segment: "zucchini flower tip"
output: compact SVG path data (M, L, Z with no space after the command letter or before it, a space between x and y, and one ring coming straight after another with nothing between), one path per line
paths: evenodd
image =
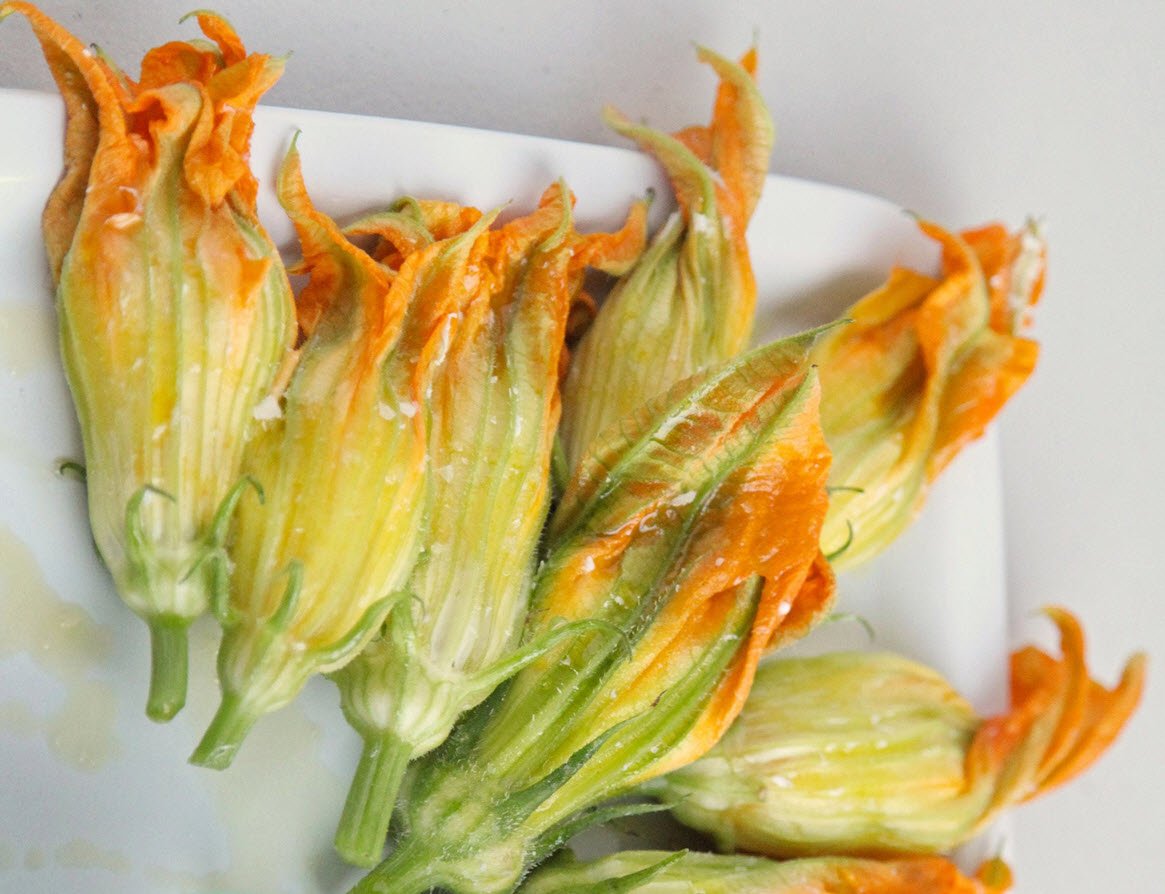
M972 778L978 775L1000 780L992 796L989 812L1036 798L1082 773L1109 748L1134 713L1143 693L1148 663L1145 653L1136 653L1127 661L1117 685L1110 690L1090 677L1085 660L1084 634L1077 617L1063 608L1049 607L1044 612L1058 628L1062 656L1058 659L1031 645L1012 654L1010 673L1011 707L1007 714L986 721L978 731L968 753L968 771Z

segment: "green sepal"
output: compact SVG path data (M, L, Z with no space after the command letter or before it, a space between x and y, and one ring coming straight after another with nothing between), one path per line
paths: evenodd
M614 735L628 728L639 718L635 716L612 726L578 749L564 762L527 788L508 795L497 805L498 816L503 818L502 827L516 827L570 780L591 760Z
M328 648L317 650L316 654L322 657L322 665L325 669L330 665L334 665L345 659L373 634L374 630L382 625L387 615L398 601L403 598L413 598L411 593L404 591L380 599L368 607L355 626L341 639Z
M828 562L832 562L843 555L850 547L853 543L855 535L854 526L852 521L846 519L847 535L843 543L834 550L824 556Z
M249 488L253 488L261 505L265 500L265 493L260 483L252 475L243 475L231 488L218 507L204 536L197 556L184 576L183 581L192 579L204 565L209 565L209 605L212 612L222 625L226 626L234 621L229 606L229 576L230 560L226 550L226 542L232 517L245 491Z
M616 637L623 646L626 660L631 659L631 646L624 631L605 619L593 618L557 624L509 655L505 656L492 666L466 679L466 692L470 693L475 703L498 686L544 655L565 639L584 632L599 630Z
M147 496L154 495L176 504L176 498L166 491L151 484L146 484L134 492L127 504L125 515L126 552L131 574L147 591L157 563L142 517L142 507Z
M557 889L553 894L628 894L663 873L670 867L687 856L688 851L684 850L670 854L654 864L645 868L617 878L606 879L600 882L587 882Z
M303 564L298 560L293 560L288 564L287 571L288 581L282 598L276 609L266 621L264 626L273 633L283 633L287 631L291 619L294 615L299 603L303 585L304 571Z
M57 474L61 477L73 479L82 483L86 483L87 479L87 471L85 465L75 460L66 459L58 462L57 467Z
M531 851L531 863L536 866L559 850L577 835L589 829L621 819L670 811L670 805L653 802L633 802L625 804L615 804L596 807L585 810L550 829L538 838Z

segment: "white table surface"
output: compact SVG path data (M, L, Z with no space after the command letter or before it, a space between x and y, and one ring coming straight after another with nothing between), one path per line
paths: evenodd
M440 121L596 142L616 142L596 117L604 100L667 127L705 120L714 82L689 51L692 39L733 54L759 34L762 87L778 122L773 170L873 192L954 227L998 218L1017 224L1030 212L1045 219L1052 251L1048 287L1036 330L1045 350L1034 378L1009 408L1002 423L1013 632L1017 639L1047 632L1032 616L1037 606L1056 601L1080 613L1090 634L1092 666L1109 683L1133 647L1165 656L1165 450L1165 360L1159 346L1165 331L1165 5L1159 2L896 3L797 2L468 2L318 3L305 0L234 0L221 6L253 49L294 52L285 77L267 98L274 104ZM1165 757L1165 691L1155 677L1138 717L1101 764L1071 786L1017 812L1014 841L1019 892L1152 891L1165 875ZM144 48L193 28L175 23L194 4L181 0L64 0L43 5L78 35L98 42L118 60L136 60ZM46 69L20 23L0 26L0 86L51 89Z

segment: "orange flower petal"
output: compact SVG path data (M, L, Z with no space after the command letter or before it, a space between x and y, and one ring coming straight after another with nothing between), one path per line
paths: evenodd
M982 334L975 345L962 358L958 368L949 381L943 395L935 441L927 467L927 477L933 481L965 446L983 435L987 427L1011 398L1026 382L1034 370L1039 356L1039 345L1035 341L990 331Z
M770 117L755 85L758 52L754 46L741 57L738 69L721 57L704 48L698 50L699 59L713 67L721 79L715 102L710 134L711 165L719 172L729 194L736 224L743 230L751 217L762 192L768 170L773 141L773 129Z
M646 242L648 203L642 200L633 203L623 227L614 233L600 233L584 236L575 254L576 266L588 266L617 277L627 272L643 252Z
M975 878L965 877L951 861L940 857L919 857L885 862L871 861L854 861L854 865L841 867L831 880L822 879L822 886L819 890L825 894L1001 894L1011 888L1011 873L1001 861L995 860L981 867ZM806 887L803 894L810 894L814 890Z
M136 154L128 138L116 77L103 60L57 23L31 4L22 2L0 3L0 21L13 13L24 15L32 26L66 106L65 171L50 197L43 214L44 237L54 279L59 278L62 262L73 240L90 183L124 184L132 180ZM121 206L110 214L131 210L122 195Z
M779 616L766 646L766 651L774 651L803 637L814 627L823 620L832 608L836 594L836 578L831 564L823 554L819 552L799 590L792 596L778 593L776 597L780 607ZM772 585L766 579L766 588Z
M991 224L980 228L962 232L961 236L976 254L990 288L991 317L990 326L999 333L1013 333L1018 327L1017 314L1038 302L1042 294L1046 264L1046 248L1037 237L1037 244L1028 246L1027 250L1032 254L1031 269L1023 269L1024 281L1017 281L1016 266L1025 250L1024 239L1036 235L1030 224L1026 233L1011 234L1002 224ZM950 259L944 251L944 269Z
M1143 689L1147 662L1143 655L1135 655L1126 666L1119 684L1112 691L1089 679L1085 663L1083 634L1077 619L1064 609L1052 608L1046 611L1060 630L1062 657L1057 660L1034 646L1019 650L1012 656L1012 707L1007 714L985 721L973 740L967 759L969 785L973 787L986 777L997 778L992 799L993 809L1014 801L1030 800L1078 775L1099 757L1119 734L1138 704Z
M203 33L217 45L221 54L224 66L229 67L244 59L247 55L244 45L233 28L225 18L218 14L210 11L200 10L194 14Z
M397 338L406 308L399 289L392 296L397 300L389 301L391 280L387 271L348 241L330 217L316 210L307 192L298 150L293 143L280 169L277 188L280 200L295 226L303 252L303 271L312 275L297 299L297 310L301 331L305 337L311 335L329 313L333 312L335 299L352 293L343 283L354 280L358 283L359 304L367 334L365 355L370 366L378 363Z
M1010 313L1029 304L1042 276L1043 243L1033 229L1014 237L996 227L970 232L971 242L930 222L920 221L920 229L940 244L943 258L941 278L935 279L903 269L892 270L886 285L862 299L847 314L853 322L826 336L815 351L823 386L822 421L835 458L833 484L837 487L826 524L823 546L842 568L871 558L900 534L924 504L929 485L966 445L978 437L1034 370L1039 346L1004 329L992 328L994 293Z
M652 767L652 776L692 762L718 741L744 705L758 663L773 641L788 641L804 633L821 614L833 588L821 585L822 575L815 573L816 586L805 587L807 576L817 567L819 527L827 501L824 486L830 458L817 419L818 390L816 384L802 411L782 430L782 437L765 456L756 456L746 468L728 478L692 534L688 549L690 567L684 575L681 592L658 622L660 635L669 636L668 617L672 617L690 646L721 635L723 627L715 622L693 623L688 616L696 617L695 606L708 606L710 612L720 598L736 599L736 588L753 575L763 578L762 594L750 632L726 676L687 739L670 753L662 767ZM642 651L663 656L685 654L674 646L654 649L645 644ZM743 428L750 425L747 415L738 424Z

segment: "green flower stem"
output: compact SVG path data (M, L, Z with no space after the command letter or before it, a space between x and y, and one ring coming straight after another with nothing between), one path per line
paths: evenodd
M220 770L229 766L244 739L260 715L246 704L237 693L224 692L220 705L205 734L190 758L192 764Z
M445 880L434 870L441 865L425 848L406 845L396 850L382 863L352 888L348 894L424 894L442 885Z
M413 752L412 746L389 731L365 737L363 749L354 779L350 788L335 839L336 850L347 861L358 866L372 867L380 860L400 785Z
M188 666L187 619L171 617L155 617L148 620L151 643L151 675L147 706L147 716L157 722L166 722L173 718L184 706L186 698Z

